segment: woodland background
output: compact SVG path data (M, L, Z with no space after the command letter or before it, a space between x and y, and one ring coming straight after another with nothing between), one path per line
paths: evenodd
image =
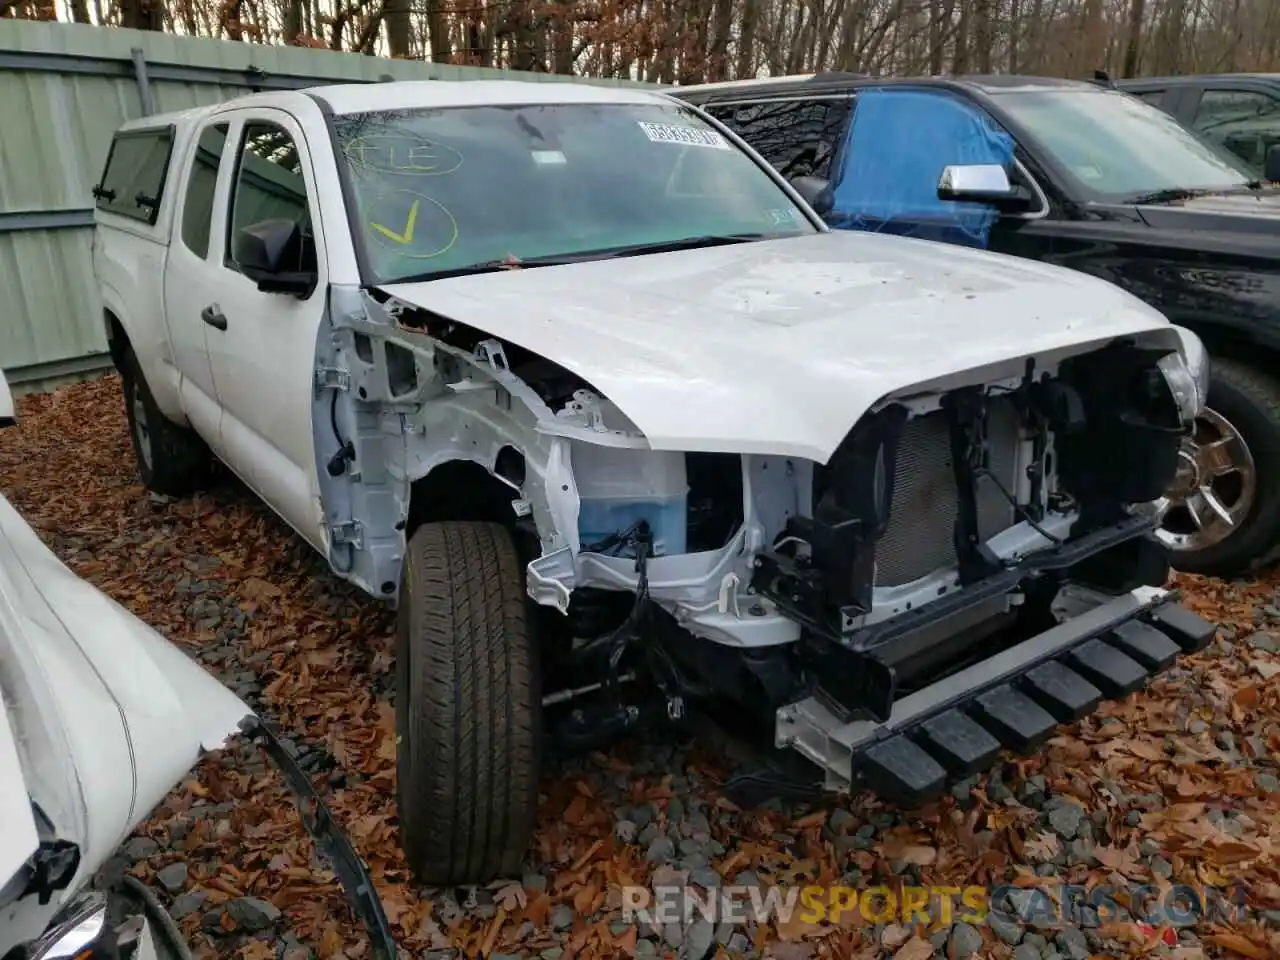
M788 73L843 70L886 75L991 72L1087 77L1100 67L1120 76L1184 73L1280 70L1280 0L0 0L0 16L120 26L255 43L302 45L456 64L684 84Z

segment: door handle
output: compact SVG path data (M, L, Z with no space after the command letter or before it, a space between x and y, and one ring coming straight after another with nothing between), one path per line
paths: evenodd
M201 319L207 324L219 330L226 330L228 325L226 317L220 310L217 304L209 304L201 312Z

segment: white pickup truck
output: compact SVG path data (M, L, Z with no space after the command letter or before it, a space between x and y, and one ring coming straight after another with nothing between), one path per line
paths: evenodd
M586 743L697 707L723 711L835 790L865 785L909 805L992 763L1003 749L1034 750L1055 728L1133 690L1214 633L1166 590L1168 554L1151 535L1185 429L1203 406L1208 360L1198 340L1117 287L1066 269L928 242L828 230L796 191L717 121L660 93L565 83L429 82L337 86L259 95L130 123L116 134L99 186L94 262L142 479L151 490L178 496L199 484L212 455L228 466L345 578L397 606L398 821L409 864L430 885L478 882L518 871L533 828L543 742ZM948 188L991 172L961 165L940 172Z

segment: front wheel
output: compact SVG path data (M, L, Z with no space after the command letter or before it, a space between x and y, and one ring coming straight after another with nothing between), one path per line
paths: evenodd
M398 804L401 838L407 861L420 883L436 887L483 883L517 874L533 834L537 803L540 702L533 645L520 566L510 533L500 524L473 522L424 523L410 538L403 567L401 595L397 614L396 689Z
M1246 572L1272 548L1280 534L1280 383L1237 361L1214 358L1207 408L1197 420L1193 434L1182 443L1177 477L1168 495L1169 505L1159 536L1171 549L1175 569L1214 576L1231 576Z

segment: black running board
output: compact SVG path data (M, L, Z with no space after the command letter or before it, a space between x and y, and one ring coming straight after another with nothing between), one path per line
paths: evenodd
M1053 735L1059 723L1075 721L1094 710L1103 699L1122 699L1144 686L1151 677L1169 668L1181 654L1199 651L1211 641L1217 628L1179 605L1176 592L1143 587L1098 605L1029 639L897 701L886 723L858 719L844 724L814 697L778 710L777 745L791 746L826 770L828 785L861 785L906 808L921 805L943 792L948 785L990 767L1003 749L1024 755L1034 751Z
M256 714L241 721L240 731L257 744L276 767L295 796L295 802L303 825L321 852L327 856L355 914L365 925L373 960L398 960L398 949L369 871L313 786L307 774L296 762L276 736Z

